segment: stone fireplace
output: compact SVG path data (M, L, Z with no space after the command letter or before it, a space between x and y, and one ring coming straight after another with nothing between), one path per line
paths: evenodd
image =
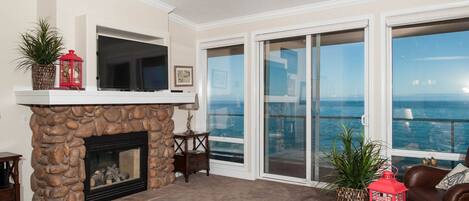
M81 105L79 106L31 106L33 113L30 122L30 126L33 132L32 141L33 151L31 164L34 170L31 176L31 187L34 193L33 200L38 201L48 200L81 201L85 199L85 185L89 184L91 178L87 178L85 161L89 155L84 141L100 136L119 136L128 135L125 139L133 139L136 132L142 132L147 134L147 153L142 155L146 158L146 166L146 172L136 172L135 168L129 167L120 167L126 171L121 178L142 176L146 175L146 189L155 189L171 183L175 180L173 161L174 152L172 135L174 127L174 123L172 119L173 111L173 105ZM134 158L141 153L130 148L122 150L110 155L116 158L124 157L125 163L141 160ZM106 181L110 184L124 179L115 179L115 181ZM92 170L88 170L89 175L93 175ZM112 163L109 168L116 168Z

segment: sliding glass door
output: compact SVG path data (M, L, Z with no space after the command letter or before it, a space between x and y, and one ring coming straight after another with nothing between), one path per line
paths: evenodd
M264 167L265 173L292 177L305 178L306 173L306 101L300 97L306 94L305 82L306 80L306 37L298 37L278 40L266 41L264 47L265 66L264 71L265 78L264 83L264 154Z
M313 65L312 76L313 82L312 104L313 111L312 114L312 155L313 159L312 164L312 179L318 181L327 181L327 177L332 174L332 169L328 160L324 157L331 151L334 142L343 125L354 129L355 132L358 136L364 129L360 118L365 114L365 98L364 94L365 86L365 62L364 29L348 31L318 34L313 37L312 48L313 46L312 55Z
M305 180L325 181L325 176L332 174L332 170L325 156L331 151L332 145L341 129L342 124L351 127L359 134L364 130L361 120L365 112L365 54L364 29L325 33L289 38L263 41L263 82L264 86L263 107L263 146L263 172L264 176L293 181Z

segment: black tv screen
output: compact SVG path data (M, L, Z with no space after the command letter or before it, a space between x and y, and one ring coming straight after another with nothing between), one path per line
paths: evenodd
M98 89L103 90L142 91L155 91L168 89L168 51L167 47L158 45L134 41L109 37L100 35L98 38L98 50L97 54L98 62Z

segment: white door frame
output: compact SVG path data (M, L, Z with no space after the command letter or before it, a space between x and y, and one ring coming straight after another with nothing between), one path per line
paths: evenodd
M364 118L365 136L368 136L368 125L369 89L370 72L369 67L372 62L373 54L370 50L372 46L373 40L370 40L371 35L369 30L373 30L373 16L367 15L365 16L351 17L340 19L303 25L253 32L251 40L251 44L257 53L253 55L254 64L252 65L256 70L258 89L256 96L257 100L256 109L259 123L256 134L257 153L257 160L256 164L257 168L257 178L262 179L291 183L309 186L324 186L325 184L321 182L313 181L311 177L311 167L312 163L311 158L312 151L311 141L312 137L311 124L311 101L307 101L306 136L306 177L305 179L286 176L269 174L264 172L264 94L264 58L264 41L274 39L298 36L305 36L307 43L306 47L307 53L306 57L307 61L306 65L307 100L311 100L312 95L311 92L312 83L311 76L311 35L320 33L356 29L364 29L365 34L364 43L365 59L364 80Z
M225 142L239 144L243 144L244 149L243 150L244 164L237 163L218 160L210 159L211 173L215 174L252 180L254 178L251 170L253 154L250 147L250 135L249 122L251 118L251 107L248 103L250 95L250 90L248 84L248 80L250 79L249 62L248 34L243 33L228 36L201 40L197 41L197 65L198 89L199 99L200 105L199 109L196 113L196 130L207 130L207 115L208 93L207 54L207 49L226 47L236 45L243 45L244 57L244 109L244 132L243 139L226 137L210 136L210 141L219 142Z

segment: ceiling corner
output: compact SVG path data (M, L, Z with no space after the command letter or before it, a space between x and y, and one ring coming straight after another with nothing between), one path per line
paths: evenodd
M193 30L197 31L198 29L198 24L195 23L181 16L174 13L170 13L169 16L169 20L170 20L176 23L187 26L188 27Z

